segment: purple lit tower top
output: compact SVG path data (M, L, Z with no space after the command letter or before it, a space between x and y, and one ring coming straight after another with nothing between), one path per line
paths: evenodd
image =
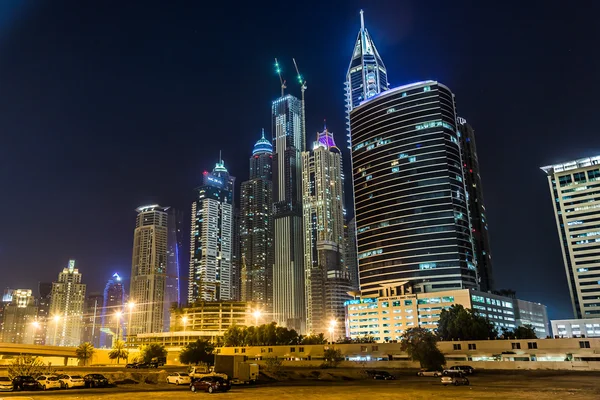
M313 145L313 150L318 147L323 147L331 151L335 151L339 152L340 150L336 145L334 140L333 133L327 130L326 124L324 124L324 128L323 132L317 132L317 139Z

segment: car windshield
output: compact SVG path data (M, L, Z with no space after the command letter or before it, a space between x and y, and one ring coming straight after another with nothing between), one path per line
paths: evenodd
M50 381L57 381L58 379L58 377L48 377L47 379Z
M78 375L74 375L76 376L72 376L72 379L82 379L82 377Z
M178 375L185 377L186 376L190 376L186 373L181 373Z
M8 377L0 376L0 382L6 381L10 382L10 379Z

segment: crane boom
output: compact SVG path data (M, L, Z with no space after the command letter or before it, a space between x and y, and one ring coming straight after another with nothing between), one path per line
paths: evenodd
M306 135L306 129L305 106L305 97L304 93L307 88L306 82L300 73L295 58L293 58L293 62L297 73L297 79L301 86L301 93L302 99L301 103L302 121L302 140L304 144ZM304 149L301 150L304 151Z
M285 96L284 95L284 90L286 87L286 82L282 77L281 73L281 69L278 62L277 58L275 58L275 68L280 80L281 88L281 97Z

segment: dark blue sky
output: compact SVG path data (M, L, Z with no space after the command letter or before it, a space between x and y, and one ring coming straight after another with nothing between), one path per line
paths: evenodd
M203 169L212 169L221 149L225 163L240 182L248 177L247 158L263 126L270 133L270 102L279 94L279 83L272 67L274 56L280 59L292 93L300 94L293 82L293 56L307 80L307 133L313 136L325 117L339 144L345 140L343 82L359 26L359 10L364 7L367 26L385 62L392 86L433 78L449 86L456 94L458 110L475 128L489 218L496 283L502 288L515 288L520 298L547 303L552 317L571 317L571 308L546 178L539 166L600 153L600 138L594 119L599 108L600 58L596 50L600 32L596 19L599 7L593 2L503 2L488 6L477 1L405 1L249 2L244 6L234 2L164 1L25 1L13 0L0 5L0 168L2 219L0 226L0 285L14 287L34 287L39 280L53 280L69 258L76 258L90 291L99 290L115 270L129 275L135 208L150 201L189 210L193 188L200 183Z

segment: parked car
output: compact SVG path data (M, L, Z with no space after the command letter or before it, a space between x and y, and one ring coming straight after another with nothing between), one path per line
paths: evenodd
M109 385L108 379L102 375L100 374L88 374L83 377L85 385L85 387L93 388L94 387L105 387Z
M446 375L441 378L441 383L445 386L446 386L450 384L457 386L462 385L468 385L470 384L468 379L461 373L451 373L453 374Z
M17 376L13 378L13 386L15 390L36 390L40 388L39 382L30 376Z
M60 389L61 387L61 382L60 382L58 377L54 375L40 375L37 379L40 388L44 390L55 389Z
M14 390L14 386L12 381L9 377L5 376L0 376L0 391L12 391Z
M58 377L61 383L62 387L66 389L80 387L85 387L85 382L82 376L78 375L74 375L64 374Z
M217 392L225 392L230 390L231 386L227 379L217 376L208 376L193 381L190 385L190 389L192 392L203 391L210 393Z
M436 377L444 375L442 374L444 373L440 370L430 369L421 369L418 373L417 371L417 376L426 377Z
M375 370L370 370L372 371L368 371L369 375L372 379L379 380L395 380L395 376L391 375L389 372L385 371Z
M178 385L182 384L189 385L191 382L191 378L188 373L182 372L175 372L170 374L169 374L166 379L167 383L170 384L174 384Z
M466 365L456 365L458 366L453 366L449 368L444 370L444 375L446 375L459 372L470 375L474 373L474 369L470 366Z

